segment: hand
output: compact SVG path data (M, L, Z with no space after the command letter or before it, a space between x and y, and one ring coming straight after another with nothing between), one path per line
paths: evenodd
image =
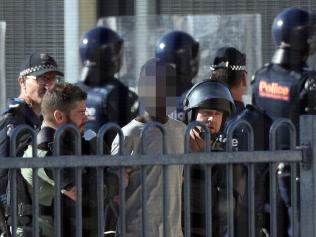
M73 200L74 201L76 201L76 188L74 185L73 187L66 189L68 190L64 190L61 192L69 198Z
M130 167L126 167L125 169L124 180L124 186L126 189L129 183L129 175L132 170Z
M192 151L196 152L200 152L204 150L204 139L200 136L200 132L199 129L195 127L196 128L191 129L190 132L190 146Z

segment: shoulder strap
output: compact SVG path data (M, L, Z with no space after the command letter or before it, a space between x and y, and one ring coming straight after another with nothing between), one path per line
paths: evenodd
M15 125L16 123L16 121L15 121L13 113L9 110L7 111L3 114L0 117L0 129L2 129L8 125L11 124Z
M52 145L53 145L54 137L55 130L51 128L47 127L43 127L40 131L37 136L37 145L38 149L46 151L50 151L51 152L53 148Z

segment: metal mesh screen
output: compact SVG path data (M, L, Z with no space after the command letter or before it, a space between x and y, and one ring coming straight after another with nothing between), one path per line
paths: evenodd
M294 1L286 0L275 1L269 0L262 1L248 0L241 0L237 1L231 0L222 1L206 0L160 0L156 10L161 14L214 14L218 15L235 14L260 14L262 21L262 62L265 63L270 61L275 48L275 47L272 41L271 32L271 27L274 17L282 10L289 7L297 6L312 12L316 12L316 2L313 0L292 0ZM316 59L315 55L309 59L309 64L312 68L316 68ZM243 46L247 48L247 45Z
M3 108L5 105L6 98L6 94L5 85L6 85L5 80L5 37L6 23L4 22L0 22L0 108Z
M254 73L258 69L261 64L261 19L259 14L249 14L227 15L223 16L217 15L196 15L168 15L130 16L106 17L99 19L98 25L107 26L116 31L124 40L124 61L122 69L120 71L119 79L128 85L134 87L138 79L141 66L150 58L154 57L155 45L159 38L164 34L172 30L180 30L188 33L192 35L199 41L200 49L200 61L199 72L194 82L206 79L210 76L210 66L218 48L229 45L237 48L247 54L247 67L250 74Z
M7 25L6 36L6 51L5 55L6 59L6 85L7 97L17 96L19 92L16 79L19 72L21 63L28 54L35 51L45 51L52 55L57 61L61 70L63 70L64 40L64 1L62 0L45 1L41 0L30 0L26 1L18 0L0 0L0 20L5 21Z

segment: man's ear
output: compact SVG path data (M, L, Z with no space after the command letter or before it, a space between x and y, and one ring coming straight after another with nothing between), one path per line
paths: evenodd
M65 119L65 115L59 110L55 110L53 113L54 118L56 123L59 125L63 123L64 123Z
M25 84L26 78L25 76L19 76L17 79L18 82L22 88L25 88Z

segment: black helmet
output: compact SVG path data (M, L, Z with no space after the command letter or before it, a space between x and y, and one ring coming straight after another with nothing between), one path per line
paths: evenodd
M276 46L281 47L288 47L296 50L305 52L307 55L309 51L314 51L315 37L315 18L311 14L304 10L296 7L292 7L284 10L275 17L272 27L272 35Z
M213 109L218 110L223 112L225 117L229 116L232 113L234 113L235 109L234 101L230 92L228 88L222 83L217 81L209 80L205 80L201 82L194 85L188 92L184 100L184 109L188 122L191 122L193 119L193 113L195 109L200 108Z
M122 61L122 56L123 40L117 33L110 29L105 27L94 27L86 32L81 36L80 41L79 47L81 60L84 66L98 66L104 71L108 72L109 75L113 75L119 71L121 67Z
M199 43L190 35L184 32L180 31L174 31L167 33L160 38L156 44L155 51L155 57L161 59L176 66L177 77L183 80L190 81L196 76L198 72L199 62Z

